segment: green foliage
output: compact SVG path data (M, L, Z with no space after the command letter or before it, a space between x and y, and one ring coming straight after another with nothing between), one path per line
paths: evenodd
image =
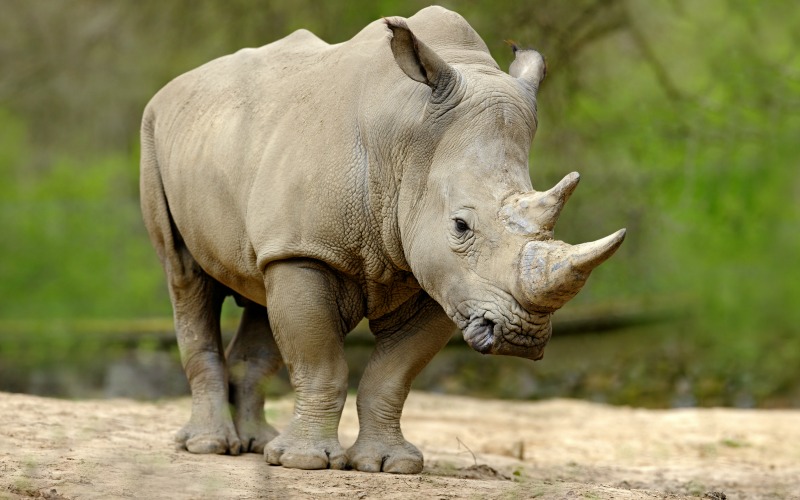
M560 315L579 305L635 298L646 303L682 303L686 320L671 330L659 330L662 341L646 340L653 352L617 360L619 375L595 367L581 376L581 387L560 386L563 394L586 396L605 391L610 402L661 404L684 383L694 401L732 404L741 392L757 401L795 393L800 374L800 307L800 169L800 52L800 11L780 2L752 3L740 0L628 2L619 0L543 0L536 5L502 0L490 2L444 2L464 15L480 33L504 69L512 56L502 40L509 38L541 49L548 59L548 77L539 96L540 125L530 161L534 186L543 190L574 169L583 175L582 185L567 206L556 231L559 238L573 242L597 238L626 226L628 239L616 256L598 269L583 292ZM259 46L303 27L334 43L349 38L370 21L385 15L410 15L424 3L391 0L338 2L236 0L227 2L106 2L95 0L56 2L11 0L0 19L0 171L0 320L169 316L169 303L158 262L150 247L138 211L136 142L141 111L151 95L171 78L206 61L245 46ZM479 385L483 372L459 374ZM684 346L675 351L672 336ZM501 377L517 377L498 368Z
M595 193L580 192L581 204L570 201L572 231L588 235L589 228L629 225L630 233L620 257L601 268L579 301L630 294L649 294L656 298L681 297L690 307L693 320L689 327L690 341L701 348L702 358L691 376L701 388L698 400L731 402L719 394L733 385L747 385L757 398L783 391L795 384L800 374L800 343L796 341L800 319L800 259L800 238L796 230L800 225L799 175L800 137L800 59L791 51L792 39L782 27L790 25L778 12L756 12L723 2L696 5L678 15L663 6L649 13L634 11L636 25L631 31L647 32L650 47L643 47L636 35L610 37L585 52L587 88L571 99L564 117L555 117L580 146L579 154L584 170L598 186ZM540 162L559 163L564 146L552 135L568 133L557 129L540 138Z
M137 158L118 154L83 162L71 157L55 159L46 172L30 171L24 161L30 154L26 149L25 128L21 122L5 112L0 115L0 123L10 134L13 147L0 147L6 154L0 158L0 171L4 176L0 222L4 235L0 253L0 261L8 264L0 267L0 319L37 319L81 317L132 317L140 315L169 315L168 301L155 254L150 247L139 213L136 186Z

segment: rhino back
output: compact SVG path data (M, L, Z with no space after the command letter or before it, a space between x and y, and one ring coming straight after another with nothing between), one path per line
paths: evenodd
M259 302L264 301L261 268L273 259L292 257L313 257L352 271L357 265L346 248L348 227L340 212L353 208L354 187L364 169L355 144L356 92L351 91L368 53L348 51L343 45L330 46L306 31L299 31L277 42L257 49L246 49L215 60L173 80L152 99L144 118L152 120L157 161L172 217L189 251L207 272L230 287ZM385 36L380 30L371 30L379 38Z
M264 303L263 267L276 260L311 257L365 283L381 282L381 288L391 288L401 255L387 256L387 238L398 238L397 232L387 231L387 212L375 206L387 201L374 198L392 174L395 153L409 146L397 132L420 118L429 94L428 88L407 78L395 63L388 42L390 35L383 21L375 21L349 41L331 46L304 29L262 48L248 49L217 59L173 80L151 100L144 117L152 122L157 161L173 221L194 258L213 277L256 302ZM409 26L451 63L496 66L481 39L458 14L437 7L425 9L409 19ZM413 278L404 274L400 279L405 296L415 288ZM402 253L401 243L395 241L395 254ZM388 300L395 305L401 297Z

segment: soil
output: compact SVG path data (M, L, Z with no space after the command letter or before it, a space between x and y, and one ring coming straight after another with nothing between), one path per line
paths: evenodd
M800 410L681 409L651 410L609 406L570 400L519 402L477 399L412 392L402 417L405 436L422 450L427 460L423 474L408 476L340 471L301 471L269 466L255 453L237 457L197 455L175 449L171 436L189 418L189 399L142 402L127 400L70 401L0 393L0 498L178 498L331 498L376 499L426 498L441 499L479 498L502 499L527 498L717 498L800 498ZM342 445L353 443L358 429L353 396L348 399L340 431ZM268 418L279 428L287 423L292 409L291 397L267 402Z

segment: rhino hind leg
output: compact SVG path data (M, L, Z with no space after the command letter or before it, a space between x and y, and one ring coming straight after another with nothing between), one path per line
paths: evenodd
M192 407L190 421L175 435L175 440L189 452L239 455L241 445L235 429L228 404L227 377L220 330L220 316L222 303L229 290L206 273L192 256L174 222L166 197L154 144L152 111L148 107L142 125L140 185L142 215L149 235L166 275L170 296L173 306L174 324L183 367L192 393Z
M423 468L423 456L418 449L404 438L400 426L402 410L413 380L435 354L444 347L452 334L453 324L438 304L421 292L418 297L410 301L390 317L371 322L370 325L376 336L376 346L359 385L357 406L360 430L357 440L347 452L349 466L360 471L412 474L421 472Z
M180 259L182 265L177 269L173 266L167 266L168 283L173 305L175 326L182 363L192 392L192 408L190 420L176 435L176 441L191 453L209 453L238 455L242 447L232 420L228 403L227 376L220 332L220 318L221 306L227 292L226 288L206 274L194 260L185 248L177 250L173 258Z
M266 308L249 300L237 296L237 301L244 309L238 331L228 346L226 353L229 379L229 397L234 413L234 422L242 447L241 452L263 453L265 445L279 433L266 422L264 411L265 394L263 389L267 378L276 372L282 364L282 360L269 325Z

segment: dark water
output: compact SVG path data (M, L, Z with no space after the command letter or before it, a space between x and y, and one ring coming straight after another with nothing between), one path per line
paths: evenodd
M683 341L678 327L662 325L559 337L558 330L548 346L544 360L536 362L510 357L481 355L460 342L453 342L437 355L415 381L414 389L482 397L532 399L571 397L600 402L650 407L675 407L719 405L742 407L765 406L800 406L800 394L791 395L778 402L762 399L751 389L746 374L716 376L698 371L694 347ZM0 391L19 392L67 398L107 398L118 397L149 399L189 395L188 386L180 364L177 348L171 335L139 334L121 341L118 336L66 336L61 332L0 339ZM355 390L372 349L368 334L348 337L345 350L350 370L350 389ZM269 395L282 395L292 390L284 368L266 384Z

